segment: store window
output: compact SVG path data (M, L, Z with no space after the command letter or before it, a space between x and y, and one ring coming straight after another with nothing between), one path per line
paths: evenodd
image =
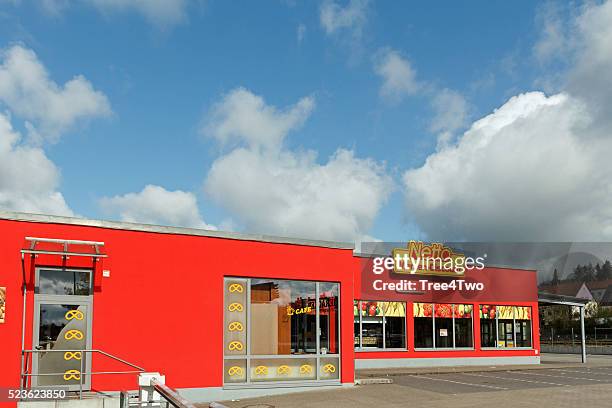
M464 304L446 304L414 303L413 307L415 348L434 348L438 349L469 348L473 348L473 322L472 305Z
M226 278L224 282L224 352L225 356L224 371L224 384L237 384L285 381L339 380L339 283L286 280Z
M406 304L402 302L368 301L355 301L354 306L354 320L355 348L361 350L384 349L406 349Z
M480 305L481 342L482 347L512 348L519 347L524 347L528 348L532 347L531 318L531 307L517 306L493 305Z
M531 334L531 307L514 307L515 331L515 341L516 347L532 347Z
M496 305L480 305L480 321L481 343L481 347L496 347L497 332L496 321Z

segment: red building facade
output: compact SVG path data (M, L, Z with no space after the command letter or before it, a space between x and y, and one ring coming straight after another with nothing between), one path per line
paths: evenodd
M371 285L363 271L363 258L354 255L352 244L280 238L178 228L0 212L0 288L5 288L5 314L0 326L1 386L19 388L25 386L60 386L98 390L136 389L135 374L95 374L131 370L129 366L102 353L81 350L100 350L149 371L165 374L167 384L181 391L188 398L198 401L317 386L345 386L354 384L355 367L389 367L423 365L539 363L537 312L536 272L489 267L468 278L487 282L487 289L474 296L458 291L437 293L368 292Z

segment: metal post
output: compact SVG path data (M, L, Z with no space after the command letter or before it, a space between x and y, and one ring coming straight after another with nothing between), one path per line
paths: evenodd
M586 353L586 347L585 330L585 326L584 319L585 315L584 310L584 306L580 306L580 313L581 335L581 341L582 359L582 363L586 363L587 358Z
M85 358L85 354L86 353L82 352L80 362L80 366L79 383L80 381L79 388L79 399L82 399L83 383L83 359Z
M573 351L574 343L574 330L572 326L571 328L571 333L572 345L572 349Z

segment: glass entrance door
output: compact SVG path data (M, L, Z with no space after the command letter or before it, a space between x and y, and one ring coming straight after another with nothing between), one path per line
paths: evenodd
M90 390L90 376L85 373L91 372L90 356L82 351L91 348L91 316L92 308L91 283L91 270L39 269L36 274L37 282L34 305L33 347L38 351L32 356L32 387L64 387L69 390L78 390L82 386L83 390Z

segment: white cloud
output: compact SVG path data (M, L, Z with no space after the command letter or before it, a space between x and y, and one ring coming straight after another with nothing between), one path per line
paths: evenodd
M306 34L307 29L305 24L301 23L297 26L297 32L296 30L297 38L297 43L300 44L304 41Z
M610 206L612 171L612 126L610 102L612 95L612 21L612 2L601 4L588 3L563 31L569 33L565 43L571 45L569 61L563 92L547 96L539 92L530 92L513 97L493 113L477 121L452 145L447 146L429 156L422 167L404 173L407 207L415 221L430 238L437 239L498 240L595 241L612 239L612 210Z
M0 76L0 100L15 114L27 121L26 126L33 134L54 141L64 132L73 126L80 120L108 115L112 112L106 96L101 92L94 89L91 83L81 75L76 76L61 86L50 79L47 71L33 51L17 45L3 51L1 55Z
M341 148L324 164L318 164L314 152L298 153L288 151L278 152L263 152L239 148L216 160L207 176L205 191L218 203L229 210L252 231L284 235L334 240L352 240L360 236L371 227L375 217L389 195L391 184L382 167L372 160L355 158L353 152Z
M404 176L407 205L416 222L432 239L503 240L596 240L612 238L612 209L607 198L611 197L612 162L606 157L612 149L612 140L608 138L584 138L584 129L589 126L590 118L584 104L567 94L559 94L548 97L538 91L514 96L495 112L475 122L457 143L431 155L422 167L408 171Z
M103 12L119 12L131 11L136 12L142 15L150 22L157 26L162 27L172 26L181 22L186 18L186 12L187 0L83 0L90 3Z
M24 145L20 134L14 130L7 115L0 113L0 208L5 210L62 215L74 215L66 203L63 196L57 189L60 177L60 173L56 166L48 159L41 148Z
M434 111L434 116L430 125L430 130L438 135L438 143L439 147L448 144L452 139L455 132L465 126L468 118L470 108L468 103L460 93L450 89L446 88L439 91L432 97L431 104Z
M200 215L197 205L197 199L193 193L179 190L169 191L159 186L147 184L141 192L102 198L100 202L101 207L108 213L119 216L122 221L188 227L216 230L216 227L205 223Z
M573 27L572 36L569 43L573 45L573 65L568 74L567 87L570 92L584 100L589 106L590 110L597 116L597 120L608 126L612 126L612 72L612 1L608 1L600 5L589 4L571 25Z
M403 57L398 51L386 48L380 51L375 57L374 70L376 74L382 78L383 82L380 89L380 96L391 102L398 102L406 96L415 94L420 90L420 85L416 79L416 72L407 59Z
M206 118L206 123L202 130L205 135L216 138L220 142L224 144L234 141L244 141L252 147L259 146L279 146L289 131L300 127L310 115L315 106L315 101L313 97L305 97L301 99L294 105L284 110L280 110L273 106L267 105L262 97L258 96L243 88L237 88L224 96L222 100L216 104Z
M360 36L363 28L367 20L367 16L368 0L349 0L346 6L342 7L334 1L328 0L323 3L320 9L320 22L322 26L327 34L333 34L343 30L349 30L355 36Z
M287 125L286 115L279 115L277 109L265 104L259 96L251 95L246 99L257 101L255 109L248 109L247 112L258 112L254 116L259 117L261 112L275 112L263 115L266 120L251 120L245 125L242 104L221 104L225 108L221 127L213 117L214 128L241 129L230 133L247 141L247 146L237 148L218 158L213 164L205 182L205 191L216 202L225 208L250 231L283 235L333 240L352 240L361 236L369 230L382 205L386 202L392 188L390 178L385 174L384 167L370 159L357 159L351 151L339 149L323 164L317 163L315 151L291 151L281 147L286 134L304 121L308 115L296 115L301 119L289 121L292 125ZM240 93L244 96L248 91L241 89ZM294 111L295 107L285 111ZM224 135L220 140L227 140Z

